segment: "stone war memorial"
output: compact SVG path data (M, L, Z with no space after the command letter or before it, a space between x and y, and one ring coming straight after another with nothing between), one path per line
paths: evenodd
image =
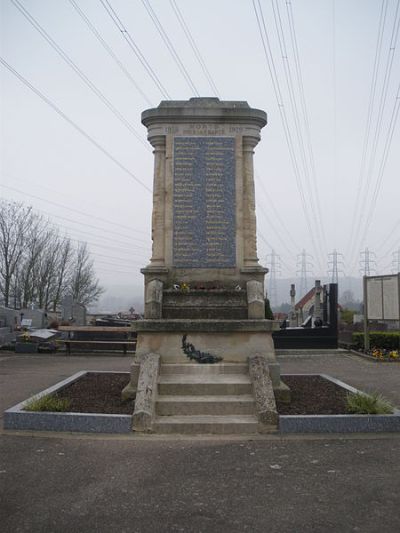
M148 139L154 149L154 174L152 228L152 256L149 264L143 268L145 292L145 318L136 323L137 349L131 368L130 382L122 394L125 399L136 395L133 429L137 431L196 433L234 433L262 431L277 425L275 395L289 399L289 389L281 382L279 366L276 361L272 336L275 322L265 319L264 278L268 270L260 265L257 255L253 152L260 140L260 132L267 122L266 112L251 108L245 101L221 101L217 98L193 98L188 101L162 101L158 107L142 112L142 122L148 130Z

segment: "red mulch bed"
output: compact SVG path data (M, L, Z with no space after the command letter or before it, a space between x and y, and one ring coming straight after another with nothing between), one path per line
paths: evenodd
M346 414L346 397L348 393L345 389L331 382L320 376L310 375L308 376L282 375L282 381L290 387L291 391L291 403L287 404L277 401L277 409L280 415L325 415Z
M58 392L57 396L70 399L71 403L70 412L78 412L116 414L133 414L134 400L121 402L121 391L129 381L129 374L109 373L88 373L87 375ZM347 392L337 385L319 376L307 376L283 375L282 380L291 388L292 403L288 404L277 401L277 408L280 415L328 414L346 414L345 403Z
M134 409L134 400L123 402L121 400L121 391L128 383L130 379L130 374L108 373L93 373L91 372L59 391L56 395L61 398L68 398L71 403L68 412L92 413L115 414L132 414Z

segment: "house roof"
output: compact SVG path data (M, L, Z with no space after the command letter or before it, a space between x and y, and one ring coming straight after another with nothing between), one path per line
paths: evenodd
M302 309L307 302L314 298L315 291L315 287L314 287L308 291L295 305L295 309L298 310L298 309Z

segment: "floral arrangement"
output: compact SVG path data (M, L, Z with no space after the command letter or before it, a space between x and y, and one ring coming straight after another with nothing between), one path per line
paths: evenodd
M385 350L381 348L372 348L371 352L370 353L373 357L379 360L389 359L391 360L395 360L400 358L399 350Z
M210 286L202 284L198 284L190 286L188 283L184 282L178 283L177 282L172 285L172 288L176 291L185 292L189 292L190 290L199 291L219 291L234 290L238 292L242 290L242 287L238 284L233 287L226 287L222 285L214 285Z
M182 349L185 354L189 359L194 361L200 364L212 364L217 363L223 360L223 358L218 356L213 355L208 352L202 352L199 350L197 350L193 344L187 341L187 335L185 334L182 338Z

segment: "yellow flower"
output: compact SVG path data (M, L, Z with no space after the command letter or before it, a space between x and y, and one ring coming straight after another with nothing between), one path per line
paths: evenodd
M186 283L182 283L180 286L182 292L188 292L189 290L189 285Z

